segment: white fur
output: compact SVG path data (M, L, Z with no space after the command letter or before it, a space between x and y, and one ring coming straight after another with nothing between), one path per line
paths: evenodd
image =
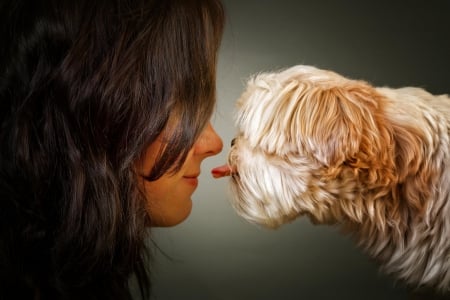
M376 88L363 81L351 80L332 72L309 66L296 66L278 73L263 73L252 78L237 104L237 137L229 155L229 163L234 172L231 182L233 204L237 212L249 221L271 227L277 227L302 215L307 215L314 223L339 224L345 231L353 234L361 247L382 264L385 270L416 286L430 286L446 292L450 289L450 162L449 154L450 140L450 100L447 95L435 96L420 88Z

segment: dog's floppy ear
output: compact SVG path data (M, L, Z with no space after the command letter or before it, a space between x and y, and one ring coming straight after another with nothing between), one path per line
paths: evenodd
M293 120L297 138L300 143L299 147L312 154L317 161L326 166L330 172L337 171L342 166L348 166L354 168L355 172L364 169L366 176L371 177L365 179L373 182L382 179L390 180L393 176L395 165L393 151L393 141L392 132L386 119L384 112L385 99L371 86L365 82L350 80L346 82L340 82L336 85L330 84L317 85L300 83L296 92L298 96L298 106L296 110L296 116Z

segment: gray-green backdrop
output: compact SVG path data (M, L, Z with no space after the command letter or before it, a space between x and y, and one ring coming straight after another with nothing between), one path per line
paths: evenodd
M158 251L152 271L154 280L154 299L268 300L275 299L337 300L368 299L408 299L409 292L400 284L379 272L375 264L354 246L350 238L340 234L336 228L312 225L307 219L300 219L276 231L269 230L250 225L236 216L229 205L227 179L213 180L209 173L211 168L225 162L230 141L235 131L233 124L234 103L242 91L246 80L252 73L288 67L297 64L308 64L331 69L349 77L366 80L378 85L400 86L407 85L421 86L434 93L450 93L450 0L408 1L393 0L389 1L251 0L225 0L228 20L220 55L218 79L218 106L213 122L225 145L223 154L204 161L199 189L194 195L193 213L188 220L177 227L153 229L153 238L168 258Z

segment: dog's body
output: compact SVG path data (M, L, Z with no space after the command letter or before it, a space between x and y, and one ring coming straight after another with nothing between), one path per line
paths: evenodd
M249 221L274 228L305 214L315 223L338 224L354 235L360 246L383 265L385 270L415 286L430 286L446 292L450 290L450 99L447 95L435 96L419 88L375 88L365 82L347 79L335 73L307 66L296 66L281 72L260 74L249 81L247 89L238 101L237 120L238 134L229 156L229 163L234 173L232 177L233 204L238 213Z

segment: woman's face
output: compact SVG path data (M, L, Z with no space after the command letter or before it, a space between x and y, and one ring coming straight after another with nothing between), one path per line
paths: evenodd
M223 144L221 139L214 130L210 123L201 134L188 154L184 163L180 170L176 174L170 173L166 174L154 181L143 180L143 188L148 201L147 206L148 212L151 217L151 226L159 226L164 227L177 225L186 219L190 214L192 207L192 202L191 197L198 184L198 177L200 173L202 161L206 158L217 154L221 152ZM152 168L160 148L165 146L164 142L159 139L147 148L142 165L142 171L147 174Z

